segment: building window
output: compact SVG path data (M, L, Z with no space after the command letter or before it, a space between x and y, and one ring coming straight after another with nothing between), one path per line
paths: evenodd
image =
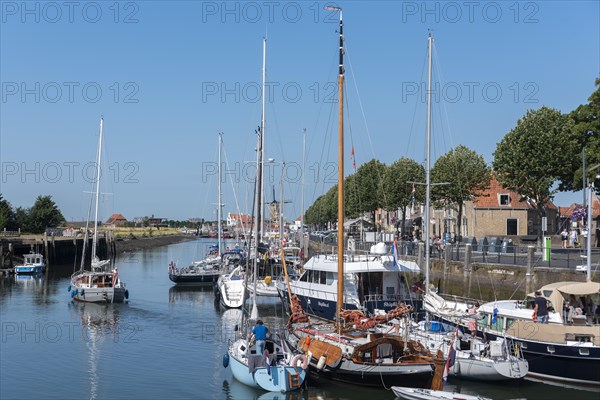
M516 219L507 219L506 234L509 235L517 235L518 233L518 220Z
M507 194L500 194L499 197L499 204L502 206L510 206L510 196Z

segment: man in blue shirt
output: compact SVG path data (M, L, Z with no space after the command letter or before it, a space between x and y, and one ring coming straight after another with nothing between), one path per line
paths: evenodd
M257 354L263 354L265 349L266 340L269 333L269 329L263 325L263 320L257 320L256 325L252 330L256 340L256 350Z

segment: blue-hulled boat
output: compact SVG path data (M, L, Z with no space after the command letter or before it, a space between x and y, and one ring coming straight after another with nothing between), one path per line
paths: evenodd
M27 275L40 274L45 272L46 266L43 255L36 253L32 253L24 255L24 263L21 265L15 266L15 273L18 275Z

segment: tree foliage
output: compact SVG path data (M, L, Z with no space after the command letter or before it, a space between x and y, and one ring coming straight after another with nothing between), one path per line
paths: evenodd
M374 158L372 160L360 166L355 174L358 200L358 210L362 212L373 212L379 208L384 206L384 197L383 180L387 166Z
M437 185L432 187L432 198L447 207L451 207L457 210L457 224L458 232L461 232L461 226L464 202L473 200L478 194L489 187L491 177L491 173L490 169L485 162L482 156L471 150L465 146L459 145L441 157L436 161L431 173L432 183L449 183L442 185Z
M498 175L498 179L504 187L519 194L525 199L531 200L540 217L544 215L545 206L556 192L552 187L558 179L565 174L565 163L568 168L571 164L566 162L578 150L578 142L573 127L573 121L556 110L544 106L537 110L530 110L517 124L498 144L494 153L493 168ZM541 224L539 235L541 239Z
M12 231L17 229L16 222L16 216L11 204L5 199L4 200L1 193L0 195L0 231L4 230L4 229Z
M597 87L588 99L589 103L580 105L567 116L574 122L573 130L578 147L568 160L564 160L568 167L560 176L559 190L564 191L581 190L583 186L583 166L582 157L577 157L585 148L586 158L586 167L588 171L588 178L593 178L597 171L589 170L594 166L600 164L600 77L594 82ZM600 185L596 185L596 190L600 190Z
M415 185L407 183L409 182L425 182L425 170L422 165L411 159L403 157L390 165L385 172L383 181L385 190L385 202L384 206L389 210L401 209L402 213L401 222L402 234L406 217L406 209L413 204L413 187L415 188L414 197L415 204L423 203L425 195L425 190L423 185Z
M29 210L28 220L29 224L27 231L34 233L43 233L47 227L57 227L65 223L65 219L55 203L49 195L45 196L38 196L33 206Z

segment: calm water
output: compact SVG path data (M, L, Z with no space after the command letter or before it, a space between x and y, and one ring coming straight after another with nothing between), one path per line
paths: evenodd
M201 256L208 245L208 240L199 240L122 256L117 262L121 277L127 284L131 298L128 304L100 305L73 303L66 290L73 265L53 266L46 276L39 278L0 278L0 399L290 399L394 399L393 392L339 384L310 377L308 388L299 393L285 395L248 388L233 379L230 370L222 368L222 358L240 313L236 310L223 310L215 303L212 288L181 289L172 285L167 275L167 264L172 258L183 265ZM528 381L507 384L449 383L446 388L468 393L476 393L496 399L600 399L600 393L566 388ZM273 330L284 321L282 308L277 301L272 300L260 305L259 313L269 327Z

